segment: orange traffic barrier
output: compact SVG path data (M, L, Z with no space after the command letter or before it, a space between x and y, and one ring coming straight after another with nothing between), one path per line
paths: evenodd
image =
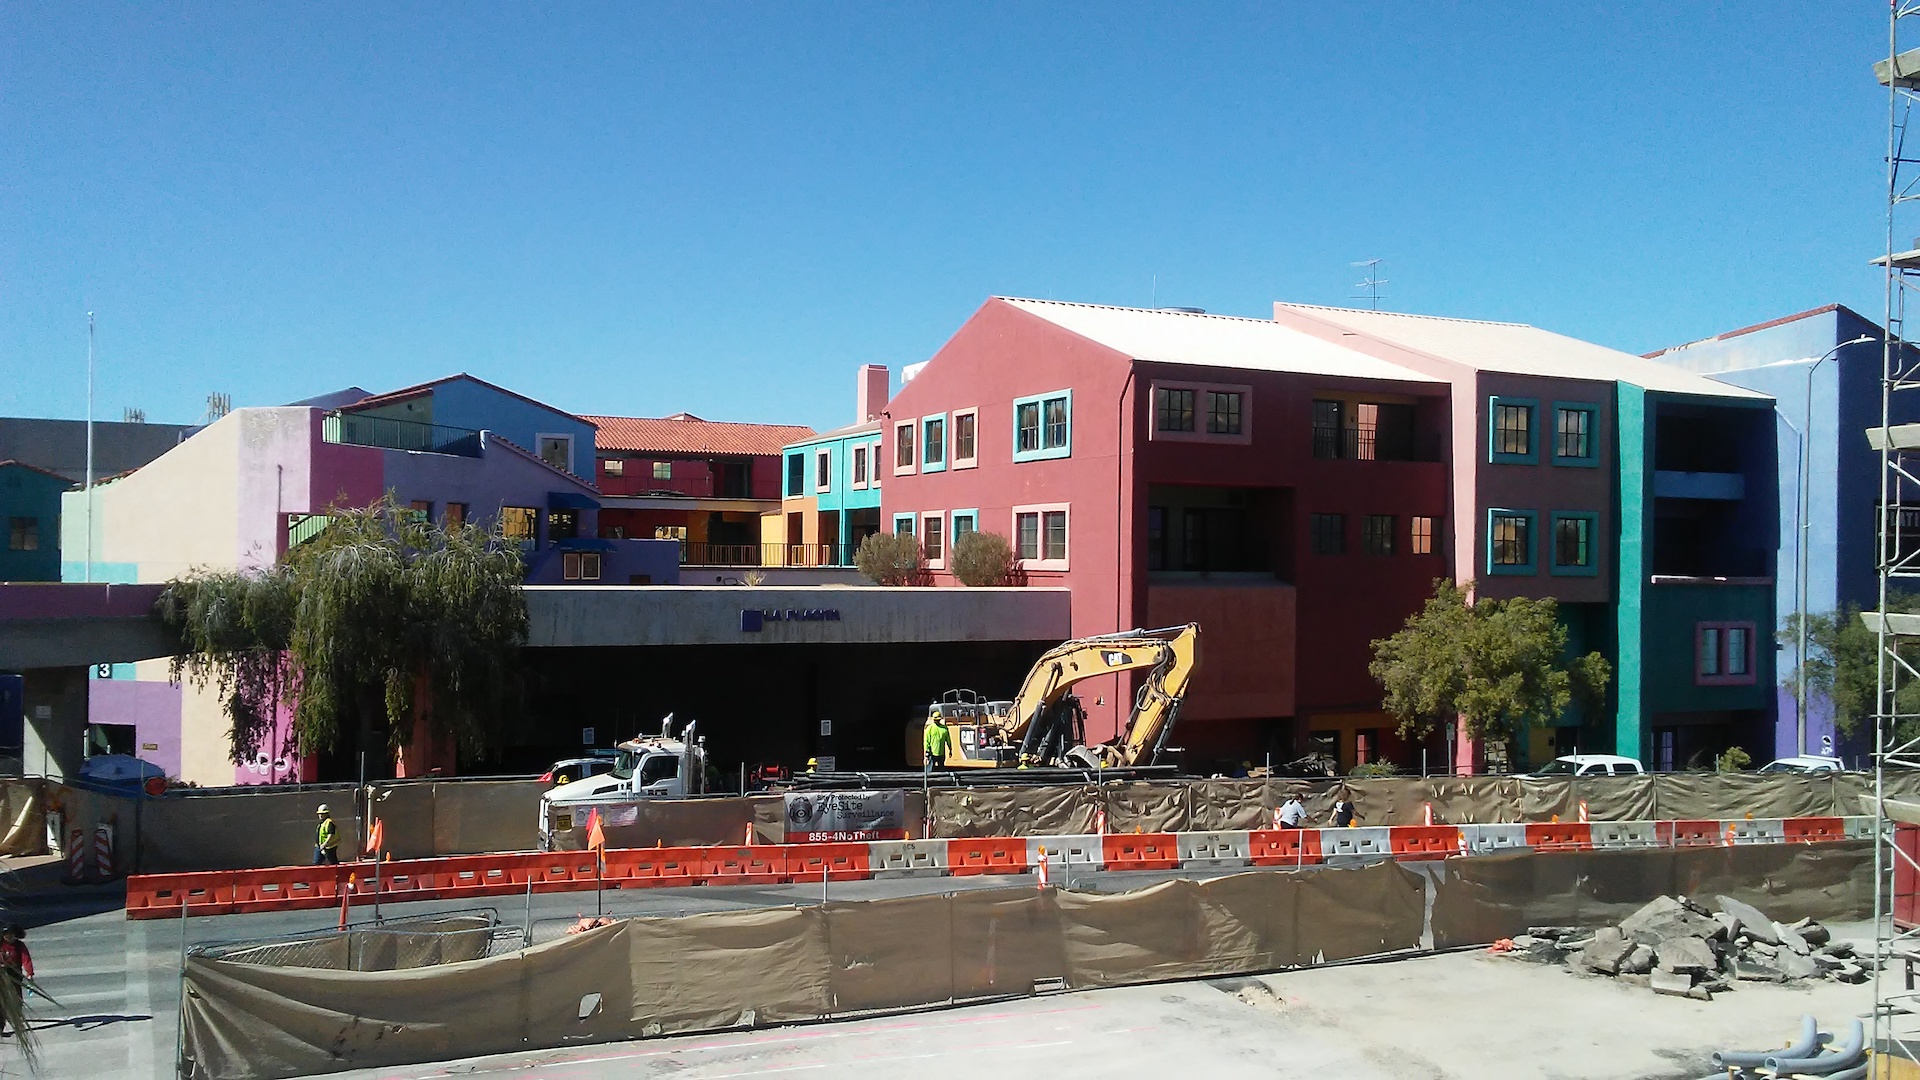
M1108 834L1102 837L1105 870L1160 870L1177 868L1180 862L1176 835L1171 833Z
M137 875L127 878L127 917L133 919L178 917L184 907L188 915L224 914L233 912L234 872L206 872L162 875Z
M233 874L233 911L240 913L287 910L330 906L337 897L340 874L338 867L331 865L308 867L292 867L237 872Z
M1388 829L1392 854L1399 859L1439 859L1460 855L1461 835L1459 827L1446 825L1424 825L1420 826L1395 826Z
M459 859L425 859L378 863L377 870L371 865L358 867L358 890L385 903L439 899L438 883L441 877L450 873L453 868L442 864L459 862Z
M1592 846L1590 824L1578 822L1527 823L1525 830L1527 846L1536 851L1577 850L1589 850Z
M603 882L596 851L577 851L540 853L522 856L526 860L533 893L558 892L594 887Z
M1671 836L1670 843L1674 846L1724 846L1725 840L1722 823L1718 820L1675 820L1670 824Z
M786 872L795 884L822 880L823 872L829 881L863 880L870 877L869 846L865 843L823 843L819 844L779 845L785 852Z
M1844 819L1837 817L1802 817L1784 819L1784 836L1789 843L1809 843L1838 841L1846 839Z
M609 849L605 854L606 864L605 873L608 881L618 880L619 888L637 888L693 885L697 883L703 848L659 848Z
M1308 865L1322 862L1322 854L1319 829L1278 829L1274 830L1257 830L1249 833L1251 861L1254 866L1272 866Z
M957 838L947 840L949 872L955 876L965 876L1002 873L1024 873L1029 868L1027 840L1019 837L983 837L979 838Z
M503 895L526 892L529 870L526 855L488 855L460 857L435 861L446 863L435 872L435 890L440 899Z
M702 883L716 885L761 884L777 884L791 880L786 864L789 845L767 845L752 847L713 847L701 849L698 876Z

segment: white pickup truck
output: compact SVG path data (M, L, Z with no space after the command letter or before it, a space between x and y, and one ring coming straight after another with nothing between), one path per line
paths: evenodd
M640 737L618 744L613 771L555 787L542 794L539 812L540 849L550 850L552 835L584 825L589 808L599 806L603 817L616 807L656 798L681 798L706 792L707 757L703 738L694 737L695 722L690 722L675 736L673 715L664 718L661 735Z

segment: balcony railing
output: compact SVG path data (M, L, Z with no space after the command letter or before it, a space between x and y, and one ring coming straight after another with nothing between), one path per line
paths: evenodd
M838 544L720 544L701 542L682 542L681 563L685 565L744 567L839 567L852 565L850 547Z
M323 438L325 442L398 450L433 453L476 458L482 456L481 433L477 430L353 413L332 412L323 421Z
M1436 437L1418 439L1413 432L1385 427L1348 427L1336 428L1317 424L1312 428L1313 457L1317 459L1333 459L1436 462L1441 460L1440 440Z

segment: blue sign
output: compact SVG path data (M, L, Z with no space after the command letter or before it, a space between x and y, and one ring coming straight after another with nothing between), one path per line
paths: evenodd
M786 609L741 609L741 632L760 632L766 622L837 622L841 620L840 610L815 608L799 609L790 608Z

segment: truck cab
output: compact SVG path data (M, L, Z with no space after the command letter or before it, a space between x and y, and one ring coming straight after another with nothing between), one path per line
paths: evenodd
M551 834L583 826L590 807L601 806L603 816L609 807L657 798L682 798L706 792L707 757L703 738L694 738L695 723L689 722L676 738L673 732L674 717L665 717L660 735L639 737L618 744L612 771L551 788L540 797L540 847L549 849Z

